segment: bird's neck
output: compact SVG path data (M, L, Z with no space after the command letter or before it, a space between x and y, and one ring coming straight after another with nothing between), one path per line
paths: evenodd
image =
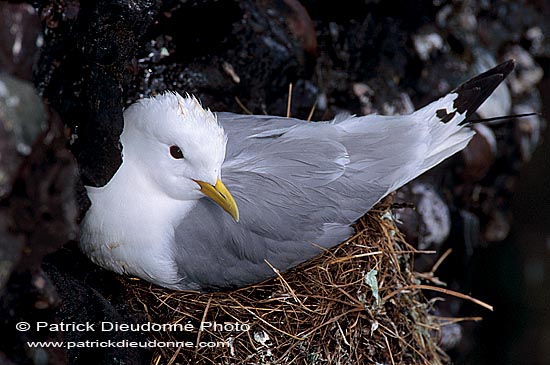
M177 274L172 255L172 243L176 226L195 205L197 201L182 201L173 199L157 189L146 177L139 173L138 167L124 162L108 184L100 188L87 187L87 192L92 204L83 221L84 228L80 246L95 262L114 271L142 276L144 275L158 279L162 276L164 281L170 281L173 274L175 280Z

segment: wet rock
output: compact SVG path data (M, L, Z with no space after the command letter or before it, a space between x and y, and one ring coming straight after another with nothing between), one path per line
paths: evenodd
M39 49L43 43L39 18L36 15L35 9L30 4L16 4L5 2L0 3L0 71L8 73L25 80L31 80L32 76L32 69L37 57Z
M276 6L282 8L281 12L288 22L289 28L295 37L300 41L305 52L313 56L317 56L317 38L314 24L308 12L298 0L283 0L283 2L279 1L271 1L267 2L269 8ZM281 5L283 4L287 5L284 7Z
M445 44L443 38L439 34L435 32L430 32L432 33L417 34L413 36L413 43L416 51L421 60L426 61L429 59L431 55L444 48Z
M533 153L541 141L541 135L545 127L541 118L537 115L532 115L532 116L520 118L515 122L515 140L523 162L528 162L531 158ZM536 113L536 109L526 103L514 106L513 113L515 114Z
M417 198L417 209L422 218L423 225L420 230L422 238L418 245L420 249L437 246L444 242L450 231L450 214L447 205L432 186L421 184L414 184L412 188L412 192Z
M474 252L475 248L479 246L481 241L480 232L480 219L478 215L464 209L460 209L459 212L460 222L458 226L461 230L460 235L456 235L458 239L462 239L463 251L465 256L463 259L467 262L472 259Z
M507 238L511 228L511 212L507 211L502 211L496 210L492 212L492 213L487 224L486 225L483 233L483 237L486 242L498 242L502 241Z
M16 173L24 158L31 153L32 147L40 133L44 132L47 126L46 121L46 111L32 84L13 77L5 73L0 73L0 189L0 199L5 198L10 192Z
M77 208L73 189L76 181L77 172L73 157L66 149L66 142L63 127L56 115L50 112L45 129L37 135L28 155L21 161L8 196L1 200L0 213L2 220L0 235L17 244L7 248L13 252L5 256L4 245L1 251L4 271L8 265L8 271L2 279L3 290L0 299L0 324L7 340L0 344L0 348L14 363L28 363L29 358L47 363L66 363L65 349L46 348L27 349L25 341L59 341L61 337L60 333L40 332L33 331L21 333L16 331L15 324L21 321L32 323L39 321L55 322L54 309L59 300L48 278L43 275L40 266L44 256L59 249L66 241L76 238L76 218ZM20 250L14 255L14 247ZM29 103L28 108L34 109Z
M383 104L382 109L384 115L405 115L413 113L416 110L409 95L401 92L398 99Z
M77 1L60 2L54 1L45 2L40 7L40 13L45 21L45 43L37 66L36 81L41 91L59 113L70 129L70 133L78 136L70 147L78 160L83 180L87 185L102 186L111 178L121 162L119 136L122 130L122 111L124 104L122 98L122 86L127 84L134 75L134 60L139 39L156 14L160 4L153 0L128 1L102 1L81 3Z
M441 327L440 336L439 342L442 349L446 351L453 349L462 341L463 331L461 325L457 323L448 323Z
M542 78L544 73L541 67L537 65L532 56L524 49L518 45L513 45L505 54L505 58L512 58L516 60L516 71L509 76L509 82L513 95L520 95L532 90L540 81Z
M18 177L17 174L25 160L32 152L32 147L40 136L47 129L46 112L41 100L36 94L35 90L29 83L1 72L0 77L0 202L8 198L12 191L14 183ZM11 232L11 223L14 217L8 210L0 208L0 242L4 243L0 247L0 290L4 288L12 272L23 255L24 239Z
M44 28L45 42L34 77L39 89L59 112L72 138L71 147L81 166L86 184L101 185L108 181L120 162L118 139L122 125L121 112L123 106L140 97L168 89L197 94L205 105L217 110L285 115L289 83L293 85L291 114L305 119L316 104L313 120L330 119L340 111L363 114L375 111L390 114L403 114L440 96L480 70L489 68L515 46L544 55L548 46L546 27L534 5L509 2L403 2L398 8L391 2L352 0L344 6L310 0L252 1L115 1L81 2L77 0L51 1L42 2L39 8ZM508 206L517 172L538 141L536 124L531 121L526 125L491 125L498 147L481 127L465 162L456 157L422 178L423 189L410 187L404 202L413 202L418 209L399 209L408 238L423 247L444 250L451 246L454 252L439 269L443 279L459 291L469 280L463 275L480 242L499 239L506 234L510 218ZM124 307L124 295L109 273L103 272L72 251L69 257L48 259L44 266L46 277L39 269L19 281L35 291L29 302L34 311L51 311L56 306L49 279L64 304L55 314L57 319L76 317L80 320L105 318L133 320ZM536 92L536 63L525 67L527 73L516 78L517 87L510 93L498 91L499 95L480 111L481 118L501 115L513 105L526 103ZM21 260L22 250L27 244L25 235L11 238L10 262ZM70 361L99 355L103 359L118 357L116 353L96 354L89 352L68 353ZM452 327L444 346L450 348L458 337L456 329ZM125 361L131 362L148 355L125 352ZM12 212L0 209L0 227ZM439 255L432 255L423 265L429 270ZM81 184L77 184L83 202L79 204L85 210L85 196ZM53 249L62 239L58 236L48 248ZM78 313L89 302L91 310ZM457 309L461 303L450 300ZM98 282L98 275L108 279ZM415 39L411 35L426 36Z
M545 39L545 36L540 26L533 26L527 30L525 34L525 38L532 44L529 49L530 53L537 54L543 53L542 50Z
M418 238L417 247L421 250L437 248L445 241L449 234L451 226L450 213L446 203L442 199L433 186L420 182L415 182L406 187L400 189L400 193L397 197L396 203L402 203L413 204L415 208L415 214L408 209L400 209L395 212L397 220L402 222L399 226L413 243L416 235ZM410 238L407 232L412 233Z
M0 292L4 290L10 276L21 258L24 245L23 239L14 235L9 232L9 227L8 223L10 218L8 214L4 210L0 210L0 242L3 242L0 246Z
M6 355L1 352L0 353L0 363L4 364L5 365L16 365L9 359L8 359Z
M138 88L129 90L129 99L134 100L137 96L154 94L169 89L183 93L188 92L199 96L204 104L215 110L277 114L286 115L286 97L291 83L298 84L296 78L302 68L308 68L315 57L317 46L316 36L311 19L306 10L298 1L280 1L271 2L216 2L186 3L166 10L159 21L146 36L150 38L145 52L139 58L138 67L141 83ZM315 102L317 95L313 95L302 113L304 119ZM161 63L157 62L164 48L170 54ZM213 14L225 14L207 23L202 22L205 17L211 18ZM227 65L231 65L231 72L227 72ZM310 92L305 87L306 95Z
M550 56L550 27L546 22L545 24L537 25L530 28L526 30L525 35L526 40L530 43L528 50L533 55L537 57L546 57L546 58Z
M55 115L48 112L33 86L19 77L30 79L33 62L38 47L39 21L31 5L1 3L0 8L0 59L2 70L0 76L0 323L3 340L0 346L0 357L3 363L66 363L66 358L64 349L27 348L26 340L60 340L59 334L17 332L14 325L20 321L52 320L52 308L59 301L55 291L41 272L40 263L45 254L57 250L68 239L75 237L76 227L72 214L76 212L72 191L76 170L72 157L66 150L62 125Z
M420 220L421 218L416 208L414 197L412 193L410 185L407 185L396 191L394 199L394 206L393 213L399 229L404 235L409 243L416 246L418 244Z
M497 152L497 143L496 138L492 130L488 127L482 124L477 124L473 128L476 132L476 134L465 149L461 151L464 165L461 174L462 179L469 181L478 181L485 177L495 160Z
M354 83L352 86L353 93L356 95L361 105L361 113L365 115L376 113L376 111L373 107L371 99L375 94L373 90L369 86L364 83Z
M478 21L476 17L479 11L478 3L475 2L467 5L459 3L450 4L443 7L436 16L438 23L443 25L448 33L449 31L449 45L451 50L454 50L460 53L469 53L472 47L476 45L478 41L476 32L478 28Z
M55 313L58 318L67 323L90 323L95 324L96 331L67 331L62 335L65 341L85 342L90 341L140 341L145 343L149 338L149 333L129 331L100 331L100 323L105 322L130 324L139 323L146 323L147 319L143 314L135 313L124 301L126 290L122 283L111 273L92 264L87 258L82 255L74 245L70 245L63 251L46 257L43 268L53 283L62 300L56 309ZM150 349L131 347L113 347L107 348L91 347L67 349L67 363L73 365L84 365L89 363L89 359L94 359L94 364L111 365L116 358L119 363L130 365L140 365L149 363L148 359L152 356Z

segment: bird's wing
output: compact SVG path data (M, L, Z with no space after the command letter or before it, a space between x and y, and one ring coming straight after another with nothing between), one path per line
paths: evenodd
M507 61L463 84L449 94L408 116L387 117L374 115L359 117L339 118L333 122L310 123L288 118L234 115L221 112L218 117L228 136L226 160L222 167L222 177L240 209L240 223L235 223L222 209L207 198L202 199L176 230L177 245L175 254L182 279L182 288L209 289L237 287L256 282L274 275L266 260L278 270L285 270L318 254L322 247L333 247L353 234L350 225L386 195L465 147L473 135L471 129L464 126L464 122L514 68L514 61ZM203 262L211 263L209 267L204 267Z
M253 116L233 116L225 114L217 115L228 136L228 153L222 169L222 178L239 207L241 221L237 223L217 205L207 198L202 199L176 230L177 250L175 254L183 281L182 286L188 288L194 284L199 289L243 286L275 275L265 260L278 269L283 271L320 253L323 247L331 247L350 237L353 231L350 225L399 184L403 184L413 176L428 148L424 139L429 137L428 127L417 126L413 117L384 117L380 116L349 118L339 123L320 122L311 123L285 118L257 118ZM213 263L205 268L203 262Z

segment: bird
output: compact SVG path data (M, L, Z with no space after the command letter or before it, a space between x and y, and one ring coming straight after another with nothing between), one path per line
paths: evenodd
M469 80L439 99L407 115L387 116L374 114L363 116L341 115L330 121L309 122L293 118L261 115L244 115L206 110L194 96L168 92L139 100L124 111L124 125L120 140L122 147L122 163L112 178L102 187L85 186L91 205L81 224L80 248L95 264L120 274L134 276L168 289L207 292L235 289L263 281L302 263L343 242L354 234L353 224L384 197L466 147L475 134L468 119L514 68L514 60L509 60Z

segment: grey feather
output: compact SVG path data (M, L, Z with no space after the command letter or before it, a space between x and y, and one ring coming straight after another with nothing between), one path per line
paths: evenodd
M311 123L284 118L270 118L219 113L218 119L227 133L229 150L222 168L222 179L233 195L242 215L237 224L222 209L207 198L202 199L176 230L176 242L187 242L177 246L180 251L176 255L180 275L185 278L181 285L188 288L191 283L210 289L244 286L270 277L275 274L264 259L282 272L321 253L319 246L329 248L349 238L354 232L349 226L385 196L432 166L424 164L436 141L432 140L430 125L416 116L390 117L379 116L351 117L338 123L322 122ZM453 152L451 146L442 152L446 158ZM465 136L468 140L472 133L459 127ZM209 266L205 267L200 258L208 258ZM432 163L439 162L437 157Z
M462 85L452 93L407 116L387 116L371 115L363 117L342 116L331 122L307 122L291 118L238 115L220 112L217 117L228 137L226 158L222 168L222 177L240 209L240 222L236 223L208 198L203 198L176 230L176 260L182 280L181 289L214 289L245 286L275 275L266 260L277 269L284 271L319 254L323 247L331 248L353 235L351 225L382 198L465 147L474 133L464 122L513 68L513 61L508 61Z

